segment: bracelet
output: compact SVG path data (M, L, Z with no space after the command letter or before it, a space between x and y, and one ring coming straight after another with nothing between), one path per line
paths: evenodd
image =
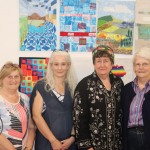
M70 137L74 137L75 139L75 134L71 134Z
M24 150L32 150L32 148L25 147Z

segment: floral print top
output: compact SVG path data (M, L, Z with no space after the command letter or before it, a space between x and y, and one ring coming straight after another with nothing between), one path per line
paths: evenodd
M96 150L121 150L122 144L121 140L122 132L121 134L122 129L121 125L122 119L121 101L121 91L123 87L123 83L121 79L117 77L110 73L111 90L107 92L107 90L100 79L97 75L95 71L92 74L86 77L79 82L77 86L75 91L74 104L74 125L76 134L77 144L79 149L87 149L91 147L92 147Z

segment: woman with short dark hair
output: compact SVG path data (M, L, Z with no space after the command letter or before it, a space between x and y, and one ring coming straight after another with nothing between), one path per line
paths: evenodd
M121 108L120 104L121 100L121 93L123 85L122 80L111 73L112 66L114 63L114 55L113 51L109 46L99 45L92 51L94 71L92 74L86 77L79 82L76 88L74 98L74 124L76 136L77 143L79 150L121 150L122 146L122 142L121 138L122 134L122 123L121 125L122 119Z

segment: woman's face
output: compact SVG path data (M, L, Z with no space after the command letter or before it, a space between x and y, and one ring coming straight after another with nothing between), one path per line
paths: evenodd
M4 78L2 82L2 87L7 89L10 90L18 90L21 80L19 72L17 71L18 70L14 71Z
M150 79L150 61L149 60L139 56L137 56L135 60L134 67L134 71L137 77L140 78L146 79Z
M52 63L51 66L53 73L54 77L65 78L67 74L67 72L70 66L68 62L67 61L65 56L57 55L56 56L55 55Z
M99 77L103 76L107 75L105 76L109 75L110 72L112 68L112 63L109 58L110 57L99 57L101 58L96 58L94 64L94 68L96 72Z

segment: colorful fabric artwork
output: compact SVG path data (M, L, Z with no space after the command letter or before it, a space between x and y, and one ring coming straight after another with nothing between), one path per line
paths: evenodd
M150 25L149 24L143 25L145 24L138 24L138 38L140 39L149 40L150 38Z
M35 84L38 80L45 76L48 62L49 59L47 58L38 58L34 57L36 58L30 57L20 57L19 60L19 64L22 70L23 74L23 79L20 86L20 91L26 94L30 97L30 95Z
M134 14L135 6L135 1L128 1L122 0L124 1L114 0L99 0L97 4L97 14L98 18L97 23L97 38L96 42L97 44L101 44L109 46L113 49L115 53L120 54L132 54L133 44L134 18L135 18Z
M45 51L52 50L56 49L56 39L57 41L56 32L56 8L57 0L19 0L19 6L20 16L19 20L20 24L20 50L23 51Z
M113 67L111 71L113 74L119 77L124 77L122 76L126 75L126 71L125 71L123 66L120 66L117 65L113 66Z
M67 50L67 49L73 52L83 52L92 51L93 48L96 42L96 0L90 0L86 1L80 0L61 0L60 3L60 48L63 50Z

